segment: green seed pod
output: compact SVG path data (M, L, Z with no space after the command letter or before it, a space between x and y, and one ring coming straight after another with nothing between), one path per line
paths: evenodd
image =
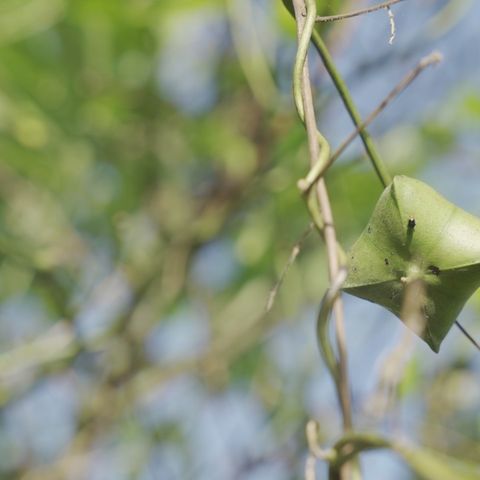
M421 297L419 310L424 318L421 336L435 352L439 351L440 345L468 299L480 285L480 220L452 204L423 182L404 176L396 176L380 197L367 227L353 246L348 257L348 274L343 290L348 293L383 306L400 318L407 284L414 280L421 280L425 290Z

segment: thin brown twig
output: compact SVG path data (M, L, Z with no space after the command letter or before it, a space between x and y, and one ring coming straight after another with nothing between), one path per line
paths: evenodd
M343 14L334 15L330 16L317 16L316 21L319 22L329 22L347 19L371 13L382 9L386 9L395 4L405 0L390 0L371 7L366 8Z
M410 71L400 81L358 127L348 136L331 156L329 164L333 163L344 151L361 131L371 124L374 119L401 93L416 79L421 72L429 66L439 63L443 59L443 55L439 52L435 51L423 58L422 58L418 64Z
M440 62L443 58L442 53L434 51L429 55L420 60L418 64L401 79L401 80L369 115L363 122L358 125L355 129L340 145L318 171L316 171L314 176L306 181L302 189L308 189L320 178L324 175L327 170L334 162L347 148L360 132L364 131L389 104L412 83L423 70L429 66Z
M334 305L335 321L337 344L339 356L340 378L338 393L340 405L342 412L344 428L347 432L353 427L347 365L347 359L342 299L338 299ZM329 197L324 180L320 178L316 185L317 196L324 223L324 238L327 252L330 280L338 275L339 265L337 253L337 246L336 235ZM304 65L302 76L302 93L304 108L304 119L307 132L311 166L315 163L319 155L319 147L315 114L313 104L313 100L307 60ZM304 14L305 4L304 0L293 0L293 4L297 23L297 33L300 40L305 24L305 18Z
M322 60L324 66L337 90L340 97L354 125L357 126L361 124L362 119L347 85L336 67L332 57L325 43L317 30L314 30L312 36L313 43ZM367 154L378 177L384 187L388 186L391 182L391 177L385 164L379 154L376 148L372 138L366 129L360 132L360 136L364 145Z
M425 57L409 72L405 76L390 92L370 114L363 122L358 125L352 133L348 136L315 174L312 178L307 179L302 188L305 190L309 189L315 182L324 175L326 171L333 163L345 150L356 137L359 134L366 129L381 112L404 90L411 84L424 69L441 61L443 57L441 53L437 52L433 52Z
M479 351L480 349L480 345L468 332L460 323L457 319L455 322L455 323L457 326L462 332Z

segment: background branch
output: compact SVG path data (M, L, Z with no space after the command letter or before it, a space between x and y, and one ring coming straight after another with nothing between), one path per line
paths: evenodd
M370 7L362 9L347 13L329 16L317 16L316 19L317 22L328 22L342 20L351 18L374 12L382 9L386 9L395 4L405 0L390 0L380 4Z

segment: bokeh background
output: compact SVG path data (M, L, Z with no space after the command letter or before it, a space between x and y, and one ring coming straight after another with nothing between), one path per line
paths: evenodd
M309 236L280 289L271 313L264 315L267 298L309 220L295 183L307 170L306 134L294 111L291 96L291 72L295 49L294 25L278 0L1 0L0 13L0 479L181 480L282 480L302 478L307 448L303 429L308 418L319 420L321 444L330 445L341 434L341 421L330 379L319 357L314 334L315 313L327 284L324 248L315 232ZM480 216L480 3L473 0L426 0L395 5L397 36L392 46L386 11L326 26L325 37L363 115L368 114L404 74L434 48L446 56L442 65L425 72L377 119L370 129L391 171L420 178L470 212ZM374 305L346 296L347 333L355 417L357 428L404 439L471 462L480 459L480 356L456 328L451 331L437 356L421 340L410 338L401 361L399 388L388 388L390 352L408 335L399 320ZM382 188L357 141L327 175L341 244L349 248L364 226ZM353 129L331 83L313 52L311 58L319 125L334 147ZM403 480L416 476L390 452L371 452L362 457L365 478ZM462 312L461 321L476 338L480 338L480 297L477 293ZM322 3L322 14L340 13L369 3L335 0ZM324 479L325 467L318 464L318 477Z

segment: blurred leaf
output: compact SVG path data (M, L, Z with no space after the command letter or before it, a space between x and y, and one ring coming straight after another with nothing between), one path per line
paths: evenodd
M400 454L414 472L422 478L426 480L480 480L480 465L466 462L418 447L414 448L395 444L393 448Z
M472 92L467 95L464 101L464 108L469 117L470 118L476 120L480 120L480 96L476 92Z
M64 9L64 0L3 0L0 5L0 44L15 41L31 35L50 27L59 20L63 13Z
M365 433L347 434L334 445L339 455L333 462L331 470L338 471L339 466L344 464L347 459L351 456L351 453L344 453L346 445L350 446L356 452L380 449L390 449L400 455L417 476L425 480L476 480L480 479L480 465L450 457L423 447L409 445L399 441L387 439L374 434Z

